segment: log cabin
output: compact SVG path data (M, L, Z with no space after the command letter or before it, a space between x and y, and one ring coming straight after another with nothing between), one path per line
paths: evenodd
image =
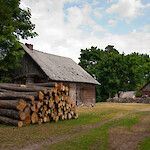
M142 95L146 95L150 97L150 82L148 82L148 83L144 85L141 89Z
M39 51L33 49L33 45L25 43L27 44L21 44L25 53L21 61L21 63L20 68L19 68L15 71L14 82L22 84L37 83L57 82L61 82L69 87L69 96L78 104L83 104L81 103L88 104L94 104L96 100L96 96L95 87L100 83L97 81L88 73L80 66L71 59L69 58L55 55L46 53Z

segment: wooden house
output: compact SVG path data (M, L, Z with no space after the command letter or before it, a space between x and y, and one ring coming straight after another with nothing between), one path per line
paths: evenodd
M25 44L22 44L25 54L23 58L21 63L21 67L17 70L16 71L14 81L17 83L25 83L23 84L30 83L35 83L56 82L62 82L66 85L68 85L70 90L69 95L75 100L77 104L84 103L95 103L95 99L96 95L95 90L95 86L100 83L97 81L80 66L71 59L66 57L59 56L45 53L33 49L33 45L29 44L23 45Z
M142 95L146 95L150 97L150 82L148 82L148 83L144 85L141 89Z

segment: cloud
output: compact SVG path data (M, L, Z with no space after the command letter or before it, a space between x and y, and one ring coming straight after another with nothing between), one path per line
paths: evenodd
M135 32L128 33L124 35L112 34L103 26L99 24L94 20L92 16L94 11L99 11L96 13L103 15L101 9L96 10L92 5L93 4L85 3L81 6L83 7L78 7L78 5L72 5L68 7L64 10L64 5L69 2L70 3L73 1L69 0L45 0L44 2L40 0L28 0L24 1L22 0L21 3L24 7L30 7L32 16L32 21L36 26L36 30L39 36L33 39L25 40L23 42L33 43L35 49L54 54L69 57L79 63L80 49L87 48L93 46L97 46L104 49L109 43L113 45L122 52L129 53L133 50L143 53L150 53L149 49L150 49L149 43L150 39L150 35L148 31L148 25L144 30L142 29ZM115 25L115 20L109 18L108 23L111 25ZM72 0L78 4L79 0Z
M141 0L119 0L118 2L111 5L106 11L108 13L112 14L116 14L121 17L131 19L136 17L142 14L142 10L149 7L149 4L142 4Z
M108 20L108 24L113 27L116 26L117 22L117 21L113 19L109 19L111 20Z
M102 14L103 9L98 7L99 8L94 8L92 11L94 16L98 18L99 19L103 16L103 12Z
M111 42L106 44L110 44L115 45L115 49L116 47L121 52L125 52L127 54L131 53L135 51L135 52L144 53L150 54L150 48L148 43L149 43L150 38L150 34L147 32L139 31L135 31L137 32L131 32L127 34L123 35L117 35L117 34L115 35L109 34L109 38L107 37L103 38L103 41L106 42L106 41Z

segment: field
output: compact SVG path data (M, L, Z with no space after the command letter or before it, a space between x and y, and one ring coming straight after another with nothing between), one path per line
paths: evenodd
M0 125L0 150L21 150L19 149L26 150L85 150L99 150L135 150L133 149L142 150L149 150L150 144L150 105L146 104L127 104L105 103L99 103L94 107L82 107L78 108L79 118L76 120L72 120L60 121L57 123L48 123L40 125L34 125L26 127L19 128L2 125Z

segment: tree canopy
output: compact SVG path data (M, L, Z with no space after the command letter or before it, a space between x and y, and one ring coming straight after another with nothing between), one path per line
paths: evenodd
M112 45L108 45L105 49L105 50L100 49L96 47L92 47L88 49L81 49L80 60L79 65L80 65L95 78L98 80L101 85L97 86L97 100L99 101L103 101L110 97L113 97L117 92L121 91L136 90L141 87L144 83L150 80L150 59L149 55L145 54L134 53L126 55L124 54L120 54Z
M22 57L23 53L23 52L18 50L21 48L20 45L19 40L22 39L28 39L28 37L31 37L32 38L37 35L37 33L33 31L35 27L35 26L30 20L31 16L30 9L24 10L19 7L20 5L20 0L0 0L0 76L0 81L10 79L12 70L18 66L19 64L20 58Z

